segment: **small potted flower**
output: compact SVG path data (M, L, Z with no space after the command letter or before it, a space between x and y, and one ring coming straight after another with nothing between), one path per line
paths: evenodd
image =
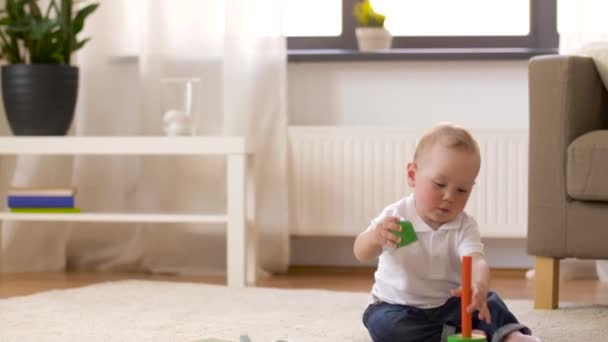
M360 0L354 7L354 15L357 21L358 25L356 29L356 35L359 48L360 51L373 51L390 49L392 41L392 37L389 31L384 28L385 15L375 12L369 0Z

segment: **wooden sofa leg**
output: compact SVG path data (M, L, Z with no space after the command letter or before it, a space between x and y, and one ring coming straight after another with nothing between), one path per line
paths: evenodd
M541 257L537 256L535 263L535 282L534 305L534 309L554 309L558 307L559 291L559 259L547 257Z

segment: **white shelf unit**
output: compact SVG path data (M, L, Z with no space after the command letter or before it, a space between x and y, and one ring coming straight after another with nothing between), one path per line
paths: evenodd
M141 213L97 213L53 214L39 213L32 214L0 212L0 220L9 221L60 221L83 222L136 222L159 223L226 223L227 231L227 281L229 287L243 287L247 284L255 285L257 262L255 226L246 223L247 198L254 198L248 192L254 189L247 189L247 179L248 161L252 159L253 151L244 137L143 137L77 137L71 136L49 137L0 137L0 155L217 155L225 155L227 163L227 213L220 215Z

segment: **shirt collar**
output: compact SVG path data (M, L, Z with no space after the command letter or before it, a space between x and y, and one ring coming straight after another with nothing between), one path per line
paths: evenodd
M425 232L434 231L420 216L417 211L415 207L415 198L413 193L407 197L406 202L406 206L407 218L412 224L416 232ZM456 218L441 225L437 230L459 229L462 225L463 214L461 212Z

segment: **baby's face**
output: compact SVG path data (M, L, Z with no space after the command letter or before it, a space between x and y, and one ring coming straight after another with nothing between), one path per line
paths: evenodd
M479 170L480 161L478 157L473 153L457 149L450 149L437 143L417 159L416 163L408 164L408 182L414 189L417 212L427 224L435 229L454 218L463 211L471 192Z

